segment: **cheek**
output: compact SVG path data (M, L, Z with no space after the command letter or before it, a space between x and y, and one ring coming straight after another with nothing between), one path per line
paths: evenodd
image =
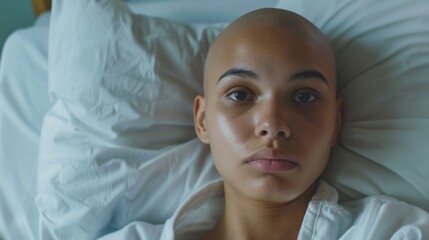
M236 174L236 169L242 165L241 160L246 157L251 149L251 146L248 146L249 140L253 135L253 130L250 119L245 114L241 114L237 111L227 107L219 106L213 106L211 111L207 111L206 120L209 136L211 151L215 166L220 174L228 181L233 181L233 179Z
M335 115L330 111L324 111L319 114L315 115L311 118L302 119L301 121L297 121L295 127L295 137L298 145L307 147L301 148L301 154L306 155L311 159L328 159L331 148L331 145L334 134L335 128Z
M239 154L247 148L246 143L248 139L252 136L253 132L251 124L251 119L231 108L219 106L217 107L213 107L214 111L207 112L207 122L209 133L210 143L215 145L215 147L223 147L224 150L228 150L228 152L235 152Z

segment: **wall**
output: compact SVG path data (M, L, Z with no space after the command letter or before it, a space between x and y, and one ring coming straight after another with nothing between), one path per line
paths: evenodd
M3 47L4 42L7 38L10 33L17 29L26 27L31 26L35 19L31 0L0 0L0 52Z

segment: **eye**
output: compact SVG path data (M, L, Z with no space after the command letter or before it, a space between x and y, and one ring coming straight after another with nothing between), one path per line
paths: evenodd
M238 90L231 92L226 96L230 99L237 102L251 101L253 98L251 94L246 91L242 90Z
M317 99L318 101L318 96L312 92L310 91L301 91L295 95L293 100L298 103L311 103L316 101Z

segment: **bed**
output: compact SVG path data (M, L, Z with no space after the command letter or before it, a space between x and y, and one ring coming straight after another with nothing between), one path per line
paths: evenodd
M33 26L14 32L5 44L0 63L0 239L96 239L122 230L124 239L129 225L137 221L162 225L187 197L200 188L220 178L211 163L208 148L197 141L193 132L192 111L193 97L202 91L201 72L206 51L213 38L231 21L242 14L256 8L273 7L289 9L306 17L318 26L331 40L337 55L338 73L338 93L346 98L349 110L339 146L335 148L323 178L338 189L342 200L355 199L368 195L387 194L429 211L429 78L429 17L427 1L375 0L351 1L321 0L281 1L207 1L184 0L142 1L109 1L112 9L104 15L95 6L84 12L77 4L61 14L51 14L49 1L33 0L34 8L38 16ZM77 13L81 14L79 23L70 21ZM99 61L103 58L109 68L101 68Z

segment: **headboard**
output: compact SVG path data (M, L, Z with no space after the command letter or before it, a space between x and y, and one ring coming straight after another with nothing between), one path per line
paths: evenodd
M32 0L33 6L33 8L35 12L36 16L37 16L46 11L50 10L51 6L51 0Z

